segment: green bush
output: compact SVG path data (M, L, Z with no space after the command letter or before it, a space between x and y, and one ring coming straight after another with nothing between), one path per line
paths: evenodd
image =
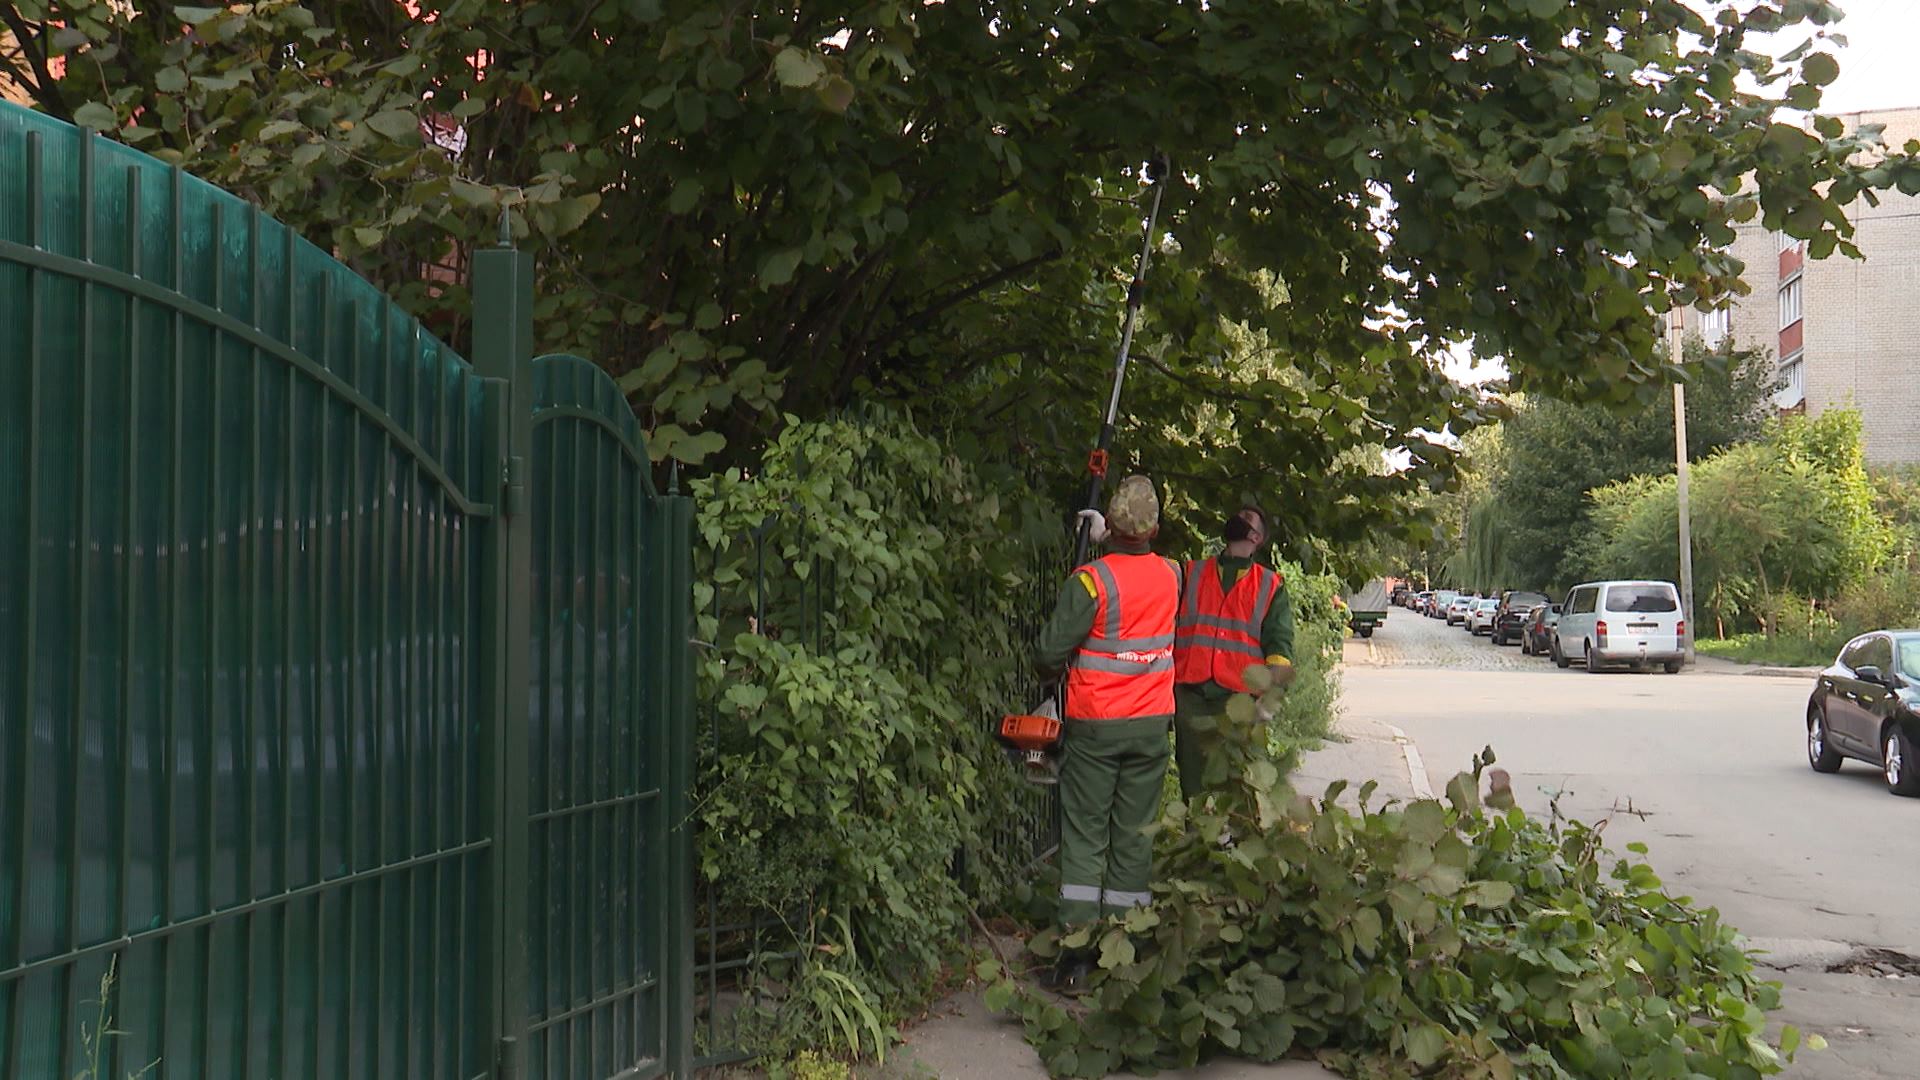
M1308 575L1296 564L1281 562L1278 567L1285 575L1295 614L1294 680L1281 698L1269 730L1273 755L1282 759L1315 746L1328 735L1339 691L1338 666L1348 631L1345 611L1334 604L1341 591L1341 581L1329 575Z
M1170 803L1160 822L1161 867L1153 905L1065 934L1044 930L1030 945L1038 957L1083 947L1099 957L1088 997L1069 1005L1029 991L994 964L983 965L992 1007L1015 1010L1052 1076L1099 1077L1116 1070L1183 1069L1224 1053L1264 1062L1313 1051L1351 1074L1468 1077L1745 1077L1777 1072L1801 1042L1791 1027L1769 1044L1765 1013L1778 1004L1778 985L1761 982L1731 927L1667 893L1648 865L1608 854L1598 829L1575 822L1482 805L1478 781L1489 752L1447 786L1447 799L1371 808L1372 784L1360 789L1357 813L1336 804L1337 783L1318 801L1295 796L1272 763L1242 750L1238 782L1208 810ZM1230 848L1217 843L1224 828L1237 839Z
M1006 477L983 478L901 423L844 421L790 426L751 476L733 470L695 484L703 565L695 589L699 640L712 644L698 664L698 694L713 712L697 758L696 815L698 869L721 899L709 918L725 923L755 918L785 923L776 951L836 949L833 965L763 966L762 975L786 988L756 1048L782 1055L810 1029L820 1037L835 1007L852 1016L867 1008L884 1023L923 997L964 940L969 899L953 871L956 853L965 851L971 880L986 896L1008 889L1030 853L1001 834L1003 824L1032 813L1032 790L1006 765L989 733L1000 713L1026 706L1032 680L1023 629L1057 586L1061 557L1045 546L1059 534ZM871 1039L841 1039L851 1054L875 1050ZM808 978L820 993L805 999L794 989Z

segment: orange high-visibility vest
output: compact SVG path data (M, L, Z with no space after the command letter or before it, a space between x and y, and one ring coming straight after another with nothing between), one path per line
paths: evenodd
M1067 675L1066 718L1074 720L1120 720L1173 714L1174 626L1180 596L1179 569L1174 563L1157 555L1114 553L1076 570L1090 579L1097 603L1091 631L1072 659Z
M1260 632L1283 578L1276 572L1254 563L1242 573L1230 591L1223 592L1216 560L1211 558L1187 564L1185 588L1176 628L1176 682L1186 685L1212 681L1234 692L1246 692L1245 669L1264 661Z

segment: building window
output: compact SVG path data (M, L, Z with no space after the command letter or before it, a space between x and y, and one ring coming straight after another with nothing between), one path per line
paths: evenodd
M1795 276L1780 287L1778 295L1779 299L1780 328L1784 329L1801 320L1803 316L1803 277Z
M1797 353L1780 363L1778 370L1779 387L1775 397L1776 406L1781 409L1791 409L1803 403L1805 399L1805 366L1803 353Z
M1796 247L1800 241L1781 230L1774 233L1778 252L1786 252Z
M1718 348L1728 335L1730 324L1730 309L1721 309L1702 313L1699 320L1699 327L1702 338L1709 349Z

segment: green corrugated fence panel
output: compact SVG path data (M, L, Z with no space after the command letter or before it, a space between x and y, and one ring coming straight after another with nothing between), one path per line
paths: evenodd
M656 614L666 585L653 568L661 529L641 433L619 390L597 366L574 356L547 356L533 363L531 668L527 755L529 782L528 1011L527 1069L533 1080L657 1075L663 1069L668 1001L663 981L667 928L664 886L669 867L664 785L668 730L658 658L663 650L685 655L684 629L664 625Z
M141 155L22 109L0 109L0 464L0 762L0 1076L72 1077L103 970L118 969L104 1072L116 1076L155 1060L154 1077L475 1077L491 1071L484 988L491 793L475 770L485 732L475 711L476 557L494 483L479 421L487 388L471 369L369 285L243 202ZM584 813L577 835L643 836L612 807ZM570 535L609 551L633 524L594 519ZM603 777L568 774L567 799L620 791ZM612 689L578 690L581 721L615 708ZM601 644L584 634L568 640L577 667ZM590 630L613 635L621 614L608 607Z

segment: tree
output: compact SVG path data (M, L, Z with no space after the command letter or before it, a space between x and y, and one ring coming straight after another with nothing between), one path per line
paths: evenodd
M1813 254L1849 249L1843 205L1873 186L1920 190L1912 159L1856 160L1872 141L1825 118L1806 131L1740 83L1785 83L1790 105L1812 109L1838 67L1818 45L1782 66L1746 48L1747 34L1834 18L1831 4L1785 0L1703 18L1679 0L1163 3L670 0L550 0L537 4L362 0L181 7L152 0L22 0L4 8L17 47L0 65L41 107L149 149L251 199L347 258L463 347L461 257L506 227L540 257L539 343L596 357L623 382L658 454L715 464L750 461L789 417L823 416L858 400L889 399L961 443L1014 445L1052 469L1089 443L1139 226L1140 162L1163 152L1175 165L1140 350L1150 361L1128 395L1121 447L1127 460L1190 477L1197 501L1218 505L1254 484L1282 493L1289 527L1349 537L1390 525L1409 491L1446 485L1452 457L1416 432L1466 429L1487 419L1439 370L1452 344L1508 357L1518 390L1650 402L1668 377L1648 305L1711 300L1738 288L1732 226L1752 219L1811 239ZM1224 364L1223 320L1257 329L1287 380ZM1207 403L1237 409L1236 443L1174 444L1161 433L1189 429ZM1407 447L1412 467L1385 477L1335 468L1356 446ZM421 275L433 263L452 263L452 282Z
M1880 566L1891 547L1891 534L1875 514L1860 444L1860 419L1852 410L1832 410L1813 418L1789 418L1773 422L1765 440L1734 447L1700 463L1694 472L1691 497L1696 583L1701 606L1722 627L1737 620L1751 621L1763 601L1779 593L1830 599ZM1678 572L1676 482L1672 476L1641 476L1594 490L1592 547L1581 553L1598 577L1644 576L1675 580Z
M1504 424L1499 458L1491 466L1495 496L1499 500L1507 568L1515 587L1565 586L1591 575L1592 569L1574 556L1579 539L1592 529L1590 491L1637 475L1670 475L1674 469L1674 435L1671 406L1625 411L1540 398L1525 401ZM1695 338L1685 348L1690 453L1696 461L1762 434L1776 380L1770 356L1749 352L1712 354Z

